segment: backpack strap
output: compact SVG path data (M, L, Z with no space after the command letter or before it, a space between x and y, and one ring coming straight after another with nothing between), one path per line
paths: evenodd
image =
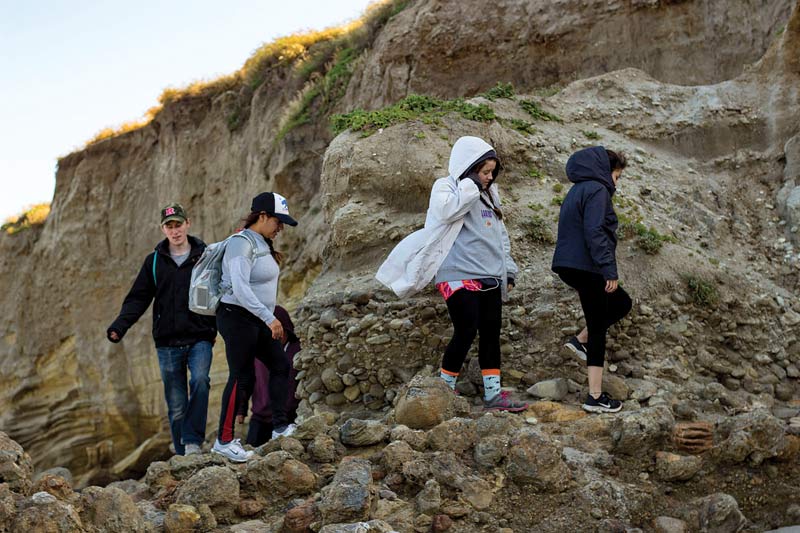
M250 243L251 247L251 260L255 261L259 258L268 255L270 250L257 252L255 251L258 250L258 245L254 238L246 231L243 230L231 236L233 237L238 236L244 237Z
M152 271L154 286L157 286L156 273L156 264L158 251L155 251L153 256Z

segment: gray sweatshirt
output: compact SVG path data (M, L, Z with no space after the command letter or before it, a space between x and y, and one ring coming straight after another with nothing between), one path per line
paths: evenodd
M245 229L257 244L257 249L253 252L249 241L241 237L231 238L227 245L222 263L222 273L221 286L233 288L221 298L221 302L241 306L263 321L268 325L275 320L274 309L276 304L278 280L280 269L277 263L269 252L269 246L261 235L249 229ZM254 255L258 255L255 260L252 259Z
M472 206L465 216L463 226L448 254L445 258L435 277L435 283L485 278L495 278L501 282L505 271L505 254L503 245L504 233L504 226L502 221L498 219L492 210L477 198ZM516 272L516 266L507 273L513 277Z

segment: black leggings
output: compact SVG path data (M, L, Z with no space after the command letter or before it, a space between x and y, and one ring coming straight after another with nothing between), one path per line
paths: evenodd
M442 368L448 372L459 373L477 333L479 332L479 361L481 369L499 369L501 364L500 343L500 336L502 317L501 289L497 288L485 291L470 291L464 288L458 290L447 299L446 303L454 328L454 334L445 351Z
M272 338L270 329L257 317L242 307L234 305L221 303L217 311L217 327L225 342L226 354L229 370L229 377L223 393L218 438L221 442L226 443L233 439L235 418L239 405L247 405L252 394L255 378L254 359L258 358L269 370L269 393L273 414L273 423L276 428L287 424L286 403L288 387L289 364L280 341Z
M613 293L605 293L606 282L602 275L582 270L560 267L557 272L561 279L568 285L577 290L585 317L588 332L587 355L587 366L603 367L606 344L606 334L609 327L619 321L629 313L632 307L632 301L628 294L620 286Z

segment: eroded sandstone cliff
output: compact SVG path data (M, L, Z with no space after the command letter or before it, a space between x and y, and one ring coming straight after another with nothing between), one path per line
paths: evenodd
M502 179L515 253L526 270L510 307L504 347L510 384L528 384L556 376L582 383L580 367L565 365L557 351L561 331L575 327L577 314L568 292L549 276L547 234L554 231L556 184L565 185L561 168L571 150L593 141L628 149L634 161L622 194L622 211L671 238L655 256L644 253L634 232L620 250L625 282L642 303L609 351L622 380L645 378L691 384L677 389L662 383L666 403L690 394L701 413L715 398L733 410L796 399L800 348L797 337L797 263L798 183L798 15L795 2L500 2L490 11L468 2L413 1L386 23L355 61L342 99L332 103L336 111L380 107L416 91L450 97L476 94L500 81L514 81L518 95L485 102L500 118L483 124L446 116L438 126L411 121L363 138L359 132L333 137L321 108L310 103L314 120L278 136L306 82L291 63L270 67L259 87L180 99L166 105L149 126L90 146L60 160L51 215L42 229L1 238L0 427L28 449L39 469L62 464L94 481L142 470L165 447L164 405L147 315L118 347L105 342L104 333L143 258L159 238L156 216L159 206L173 199L183 202L193 218L193 232L213 243L234 229L254 192L273 189L285 194L302 225L284 232L280 245L289 255L281 289L286 301L296 305L306 347L301 360L305 409L381 409L389 406L417 368L437 361L449 324L441 303L431 293L399 303L373 281L371 275L390 244L421 223L431 179L443 174L449 147L460 134L485 135L504 155L509 169ZM718 309L693 303L686 278L708 281L719 294ZM214 413L226 372L222 346L216 347L212 381ZM521 100L534 100L564 122L537 121L519 106ZM579 79L547 99L532 93L534 88ZM232 128L231 116L247 100L247 118ZM517 131L514 120L533 123L534 133ZM493 40L482 40L484 26L494 30ZM742 68L763 55L772 46L756 67Z

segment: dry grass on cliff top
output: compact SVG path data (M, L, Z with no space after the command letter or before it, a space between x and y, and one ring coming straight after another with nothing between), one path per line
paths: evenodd
M30 228L43 225L50 211L50 203L40 203L30 207L21 214L7 218L4 223L0 226L0 231L11 235Z
M211 80L197 80L183 87L167 87L160 96L159 104L149 109L142 119L126 122L118 126L104 128L86 142L84 148L106 139L144 127L152 121L165 105L187 98L212 97L243 86L252 92L263 83L269 69L294 64L296 74L304 78L323 67L343 48L364 49L374 37L374 32L408 5L409 0L376 0L367 7L363 15L354 21L321 30L312 30L278 38L272 42L263 44L246 60L241 68L233 73Z

